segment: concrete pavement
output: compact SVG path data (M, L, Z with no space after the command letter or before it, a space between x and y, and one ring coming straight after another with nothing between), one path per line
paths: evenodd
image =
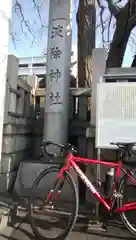
M121 227L119 226L121 225L117 224L118 226L111 227L109 226L107 231L103 232L97 231L93 231L89 233L84 231L86 230L82 227L82 225L77 223L75 228L73 232L67 237L67 240L122 240L120 239L128 240L135 239L135 237L128 232L128 231ZM15 228L11 227L7 227L2 230L0 234L0 240L36 240L36 238L34 238L30 225L26 222L28 221L25 221L21 223Z
M105 231L101 231L97 228L93 229L90 227L89 229L88 227L90 224L90 220L89 222L90 216L88 219L87 215L79 215L74 230L67 238L67 240L124 240L131 240L136 239L131 233L129 233L127 229L126 230L122 224L121 224L119 219L115 221L112 220L109 224L108 229ZM32 232L30 225L28 221L27 213L28 212L21 209L15 219L15 225L13 226L9 226L5 227L2 229L0 229L0 240L36 240ZM95 227L97 226L95 225L91 225Z

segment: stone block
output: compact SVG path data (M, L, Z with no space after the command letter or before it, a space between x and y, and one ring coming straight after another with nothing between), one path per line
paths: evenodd
M3 194L9 190L10 189L11 189L14 184L15 180L16 180L17 172L18 171L14 171L6 174L0 174L0 193L4 193Z
M42 163L37 161L33 162L29 161L30 162L22 162L20 165L16 181L14 190L19 196L24 197L29 197L32 186L35 180L41 171L48 168L49 167L51 167L51 165ZM38 194L42 194L43 192L46 196L47 191L52 185L54 179L55 181L55 178L56 174L52 174L48 176L48 180L47 182L47 177L41 182L40 187L38 190ZM68 200L70 200L71 196L71 192L68 184L64 187L63 194L62 192L64 198ZM75 174L72 169L71 173L78 187L77 177L76 174Z
M17 87L18 73L19 59L17 58L13 55L8 55L8 62L7 71L7 75L8 81L10 85L13 89L16 89Z
M33 132L35 135L42 136L43 134L44 123L44 119L42 118L40 119L36 119L33 124Z
M30 125L26 124L27 125L23 124L22 125L16 124L17 125L13 124L5 124L3 128L3 135L16 135L29 134L32 127Z
M0 163L0 173L8 173L15 170L19 167L20 162L28 157L28 150L24 150L24 151L17 152L9 154L2 154L2 161Z
M29 146L30 146L30 139L28 138L24 135L7 135L3 136L3 142L2 149L2 153L4 153L9 154L7 153L12 153L24 150L26 148Z
M96 95L97 83L101 82L100 81L100 78L104 75L106 67L106 50L102 48L97 48L93 50L92 61L92 70L93 68L92 75L92 90L91 107L91 123L94 125L96 125Z
M36 135L38 136L35 135L32 140L32 150L31 151L32 157L36 158L39 157L41 150L41 144L43 137L44 136L40 136Z
M88 97L84 96L80 96L78 102L78 109L79 107L78 112L78 116L79 120L87 121L87 117L88 105Z
M17 97L15 93L10 92L9 101L8 106L9 104L9 108L8 111L14 113L16 113L16 105Z

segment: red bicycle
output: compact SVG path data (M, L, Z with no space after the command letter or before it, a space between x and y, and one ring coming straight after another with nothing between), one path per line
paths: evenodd
M134 156L134 152L133 148L136 143L111 143L117 146L120 150L120 159L116 162L110 162L95 160L96 159L81 158L77 153L77 149L69 144L68 147L51 142L44 142L42 147L50 157L55 157L56 155L48 151L51 145L55 146L60 148L63 153L65 152L65 161L58 166L54 166L44 170L40 173L35 182L33 186L30 198L29 205L29 213L32 229L36 237L48 240L49 239L53 239L60 240L65 238L72 230L75 224L78 214L79 200L78 193L78 189L74 179L73 178L73 171L71 174L71 169L74 170L86 185L95 198L99 201L100 205L104 206L108 216L112 216L112 213L116 213L120 214L121 219L126 228L132 233L136 236L136 228L135 221L133 224L132 213L134 211L136 211L136 201L129 200L129 198L125 199L125 194L127 191L127 182L129 182L128 187L128 191L134 186L134 190L130 193L135 193L136 187L136 170L131 168L129 160ZM102 196L95 185L87 178L78 165L78 163L99 164L115 169L114 180L113 179L112 189L111 193L108 199ZM43 233L43 230L48 232L51 228L51 224L53 224L53 227L51 231L51 236L48 236L48 233ZM45 196L45 192L42 187L46 185L47 196ZM56 204L60 198L61 199L60 204L56 208ZM64 189L65 193L61 198L61 194ZM70 202L72 205L72 209L70 210L69 206ZM35 212L37 213L38 217L34 217ZM42 213L42 219L38 218ZM46 221L48 216L49 218L48 224ZM70 221L66 222L66 221L68 216ZM45 182L44 177L48 177ZM56 236L52 237L53 232ZM72 193L70 198L70 189ZM52 215L55 217L51 220ZM59 230L61 225L62 231ZM43 217L47 218L43 221ZM42 229L42 233L40 233L40 229ZM69 183L65 185L66 181ZM68 184L69 186L69 191L68 188Z

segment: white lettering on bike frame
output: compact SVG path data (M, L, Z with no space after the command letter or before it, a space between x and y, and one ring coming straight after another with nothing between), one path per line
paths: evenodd
M88 179L76 164L72 161L72 164L75 170L86 185L93 194L97 193L97 191L90 181Z

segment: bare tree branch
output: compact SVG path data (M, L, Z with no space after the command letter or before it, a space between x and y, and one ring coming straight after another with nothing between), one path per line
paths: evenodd
M28 30L30 34L31 32L31 34L33 38L33 43L35 40L35 36L32 30L31 29L29 24L27 20L26 22L22 9L22 8L18 0L15 0L15 11L19 10L20 15L21 19L21 25L22 31L24 34L23 27L23 23Z
M113 0L106 0L108 5L109 10L111 14L112 15L116 18L117 13L118 13L116 5L113 3Z
M103 23L104 25L109 22L109 17L107 17L104 21L103 19ZM96 29L101 27L101 22L100 22L96 24Z
M131 66L132 67L136 67L136 55L134 55L133 60Z
M10 32L9 35L11 36L14 47L16 48L16 41L14 33Z
M110 15L110 18L108 24L108 30L107 41L110 42L110 27L112 19L112 15Z
M105 9L103 5L101 4L100 0L97 0L98 5L101 10L100 11L100 20L102 31L101 30L102 36L102 41L104 47L104 29L105 31L104 27L103 18L103 14Z
M133 24L135 27L136 23L136 1L134 0L129 0L130 9L130 13L129 16L130 14L129 20L129 24Z
M35 0L32 0L34 5L37 10L40 21L42 27L44 27L44 26L40 12L40 8L38 4L37 4Z
M31 44L31 46L30 47L38 41L40 40L44 33L46 28L48 27L46 23L45 24L45 19L43 15L42 14L42 10L44 6L45 0L31 0L32 4L32 11L36 10L35 14L38 16L35 18L34 17L33 26L32 23L31 19L29 20L26 18L27 14L24 10L23 8L23 4L25 4L20 0L14 0L13 7L13 9L12 10L14 15L18 17L20 25L20 29L18 27L17 29L20 40L22 39L21 35L23 34L23 38L24 37L28 39ZM15 39L13 38L12 37L13 36L15 31L14 28L16 29L16 22L15 25L13 24L10 33L12 41L12 42L15 47ZM35 27L37 26L38 28ZM21 32L22 34L20 34ZM30 0L29 1L30 3ZM27 2L26 4L27 5ZM19 32L20 30L20 33Z
M104 47L106 42L104 38L107 34L107 44L111 42L110 46L110 50L108 56L107 65L108 67L112 67L121 66L123 61L124 55L127 45L128 44L132 47L136 49L136 35L134 36L132 35L132 31L136 26L136 0L126 0L128 1L120 0L97 0L97 5L98 3L100 13L99 15L100 23L102 30L102 34L104 37L102 36L102 40ZM108 19L108 23L104 24L105 16L105 9L109 11L110 15ZM133 60L133 64L132 65L136 64L136 54L135 56L135 60ZM112 31L115 27L115 31L113 33ZM113 39L112 37L113 34ZM105 33L106 30L106 34Z

